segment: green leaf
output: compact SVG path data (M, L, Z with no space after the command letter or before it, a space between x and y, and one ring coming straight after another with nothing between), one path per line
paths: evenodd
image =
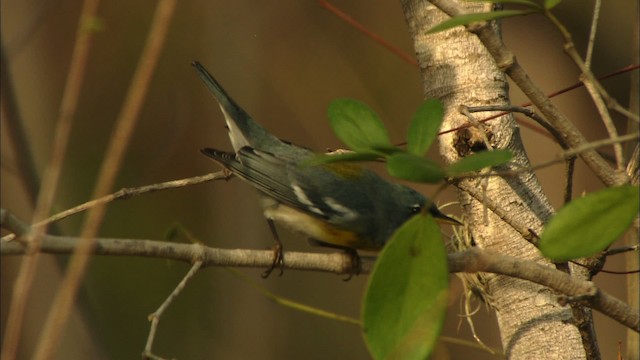
M452 176L459 175L459 174L478 171L486 167L501 165L511 160L513 156L510 150L503 149L491 151L482 151L463 158L447 167L447 173Z
M433 349L443 324L447 305L448 277L447 256L438 226L430 215L419 214L413 217L399 228L380 253L370 277L363 304L362 317L365 341L374 359L426 359Z
M346 153L332 154L318 154L310 159L306 160L301 163L302 166L314 166L324 164L339 162L355 162L372 161L380 159L381 155L377 153L369 152L344 152Z
M476 22L493 20L501 18L511 17L530 14L533 11L515 10L504 10L502 11L497 11L482 13L469 13L454 17L444 21L428 30L426 34L431 34L449 29L461 25L467 25Z
M429 99L424 101L415 114L408 130L407 143L407 150L416 155L423 156L427 151L437 136L439 130L443 120L444 112L442 103L436 99Z
M389 174L395 177L411 181L431 183L436 183L442 180L446 175L442 167L438 164L428 159L409 153L400 153L389 156L387 163L387 170Z
M371 152L373 152L379 154L380 156L387 157L391 155L399 153L403 153L404 151L403 149L393 146L375 146L371 147Z
M548 10L550 10L557 6L561 1L562 0L545 0L544 4L544 8Z
M624 233L637 215L639 210L640 195L638 186L626 186L614 187L594 192L573 201L562 208L550 221L540 237L539 246L540 251L547 257L555 261L565 261L577 258L591 256L603 250Z
M365 151L375 147L390 147L392 146L386 129L376 113L366 105L356 100L350 99L338 99L331 102L328 109L328 115L331 127L340 140L344 143L351 149L357 151Z

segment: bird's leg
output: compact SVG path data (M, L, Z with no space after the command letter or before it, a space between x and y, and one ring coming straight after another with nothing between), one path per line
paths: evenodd
M361 259L359 255L355 249L338 245L333 244L310 238L308 241L312 246L319 246L343 250L350 258L351 265L351 269L349 270L348 275L343 281L348 281L355 275L360 275L362 268L362 264Z
M348 281L355 275L359 275L362 269L362 264L361 259L359 255L355 249L349 248L344 248L344 251L350 256L351 260L351 266L352 266L348 275L343 281Z
M276 267L280 270L279 276L282 276L283 272L284 262L283 251L283 247L281 242L278 236L275 225L272 219L267 219L268 224L275 242L274 249L273 247L274 254L274 258L272 263L268 269L263 272L261 276L266 279Z

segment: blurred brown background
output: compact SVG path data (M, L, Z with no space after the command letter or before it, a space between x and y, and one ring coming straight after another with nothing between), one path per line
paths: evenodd
M114 190L199 175L218 169L197 150L206 146L231 150L218 106L190 68L191 60L200 60L248 112L280 137L320 150L341 146L330 131L325 114L328 103L339 96L360 99L379 112L397 142L402 141L408 121L423 97L418 69L411 67L325 10L315 1L180 1L133 139ZM199 273L162 319L154 349L159 355L184 359L369 359L358 327L317 317L277 305L222 268L207 268ZM59 211L89 200L102 157L149 29L156 2L147 0L131 2L103 2L98 12L104 27L95 37L54 210ZM189 268L185 264L154 259L97 257L93 259L75 314L65 334L57 359L138 359L150 328L146 316L158 307ZM40 174L49 156L55 124L68 67L81 1L2 0L2 38L15 94ZM239 180L219 182L151 194L111 204L100 236L163 240L169 230L182 226L211 247L267 249L272 242L254 191ZM543 90L550 93L577 82L579 73L563 53L560 35L539 15L505 20L504 39ZM357 318L366 275L345 282L333 275L291 271L261 281L258 268L241 271L280 296ZM595 74L606 74L632 63L632 24L636 20L637 0L604 3L594 56ZM336 5L396 46L413 53L399 2L335 1ZM29 359L57 285L60 257L43 256L28 308L19 359ZM15 158L2 121L2 206L28 221L33 210L15 173ZM592 140L608 137L583 88L554 99L566 113ZM580 50L584 54L592 6L591 0L563 4L555 11L568 25ZM625 334L622 326L598 315L596 321L603 358L612 360ZM453 276L452 295L445 335L472 340L468 327L460 315L460 282ZM561 150L549 140L523 127L522 135L533 164L549 159ZM2 257L2 336L20 257ZM538 172L544 187L555 206L562 204L562 165ZM479 336L489 345L500 346L494 316L482 307L474 319ZM441 344L433 359L492 359L489 354L460 346ZM602 187L579 161L573 196ZM603 83L624 106L629 102L629 73ZM597 283L618 297L625 298L624 276L600 274ZM286 250L316 251L297 235L281 231ZM81 214L59 223L65 234L77 234L84 218ZM608 270L624 270L623 257L614 257L605 265ZM516 89L512 89L514 105L526 101ZM440 203L456 200L453 191L440 198ZM418 187L428 195L433 188Z

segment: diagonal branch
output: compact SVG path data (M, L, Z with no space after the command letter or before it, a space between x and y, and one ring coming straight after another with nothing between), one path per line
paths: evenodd
M584 136L575 126L549 99L533 82L527 73L517 61L515 55L508 49L488 22L478 22L467 26L467 30L477 36L494 60L500 70L507 74L540 111L551 125L555 127L562 135L570 146L574 148L584 146L587 142ZM615 171L595 150L588 150L579 155L602 182L609 186L621 185L629 181L625 175ZM450 16L458 16L465 13L463 8L453 1L449 0L429 0L432 4Z

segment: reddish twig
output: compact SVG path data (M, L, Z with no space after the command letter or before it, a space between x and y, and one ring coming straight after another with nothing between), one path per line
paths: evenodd
M366 27L327 1L325 0L319 0L320 5L362 33L406 62L416 67L418 66L417 60L411 55L396 47L385 40L380 36L366 28Z

